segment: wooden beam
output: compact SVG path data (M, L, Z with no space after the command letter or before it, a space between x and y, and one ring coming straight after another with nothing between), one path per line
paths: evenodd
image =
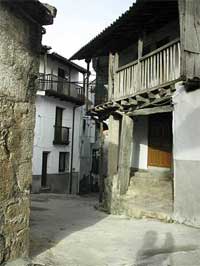
M130 105L128 101L124 100L122 100L121 103L122 106L129 106Z
M161 97L157 94L152 92L151 92L148 93L148 98L151 99L156 99Z
M158 104L166 101L171 99L172 96L166 96L159 98L154 100L154 101L147 103L144 104L139 107L141 108L145 108L151 105Z
M130 106L134 106L138 105L138 101L132 98L130 98L128 99Z
M153 114L164 113L171 112L173 111L173 107L171 106L162 106L158 107L148 108L136 110L132 112L128 112L127 115L132 117L135 116L144 116Z
M151 101L147 98L143 97L139 95L136 95L136 100L139 102L149 103Z

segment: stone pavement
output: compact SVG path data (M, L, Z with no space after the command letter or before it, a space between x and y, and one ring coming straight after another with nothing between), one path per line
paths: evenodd
M94 205L96 201L96 197L71 197L64 195L42 194L32 196L31 231L31 254L33 262L47 266L152 266L200 266L200 230L177 224L167 224L152 220L131 220L121 216L117 216L107 215L94 209Z

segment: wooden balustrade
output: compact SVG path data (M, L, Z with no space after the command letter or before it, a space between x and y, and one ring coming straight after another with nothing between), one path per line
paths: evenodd
M119 68L116 72L116 80L114 88L114 93L113 97L116 99L125 96L130 95L160 86L178 79L180 76L180 40L175 40L166 45L142 57L138 60Z

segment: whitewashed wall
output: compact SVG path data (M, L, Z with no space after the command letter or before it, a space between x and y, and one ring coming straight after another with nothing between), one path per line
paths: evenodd
M66 65L57 61L53 60L51 60L53 59L48 57L47 61L46 74L52 74L57 76L58 74L58 68L62 68L63 69L67 72L69 71L69 66ZM77 82L77 81L81 80L82 76L83 75L78 73L80 72L76 71L78 70L72 69L71 74L71 81ZM41 56L40 63L40 73L44 73L44 60Z
M148 162L147 164L148 158L148 116L144 117L140 116L135 119L134 127L133 144L132 162L132 166L133 168L142 169L146 170L148 167Z
M200 89L192 92L186 92L186 91L183 85L177 84L177 92L173 98L174 106L173 120L174 154L174 187L175 197L174 202L175 212L175 216L178 221L197 226L200 226L200 162Z
M42 96L38 95L36 99L36 119L35 136L34 143L33 166L33 175L41 175L42 169L42 151L50 151L48 159L48 165L47 174L53 174L58 173L59 161L59 152L71 152L71 144L72 130L70 130L70 144L66 146L57 145L53 145L54 135L55 116L56 112L56 107L60 107L64 109L63 114L63 127L68 127L72 128L73 104L66 102L58 100L52 97ZM74 160L73 167L77 173L79 172L80 164L79 144L80 136L80 124L81 114L80 109L76 109L76 114L74 142Z

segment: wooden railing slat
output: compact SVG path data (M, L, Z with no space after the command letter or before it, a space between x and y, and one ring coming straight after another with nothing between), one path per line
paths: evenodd
M118 98L141 91L147 90L149 89L180 78L180 58L181 54L180 47L180 42L176 40L166 45L141 58L138 62L138 60L118 69L115 74L117 76L116 81L117 79L116 86L119 88L115 88L114 98Z

